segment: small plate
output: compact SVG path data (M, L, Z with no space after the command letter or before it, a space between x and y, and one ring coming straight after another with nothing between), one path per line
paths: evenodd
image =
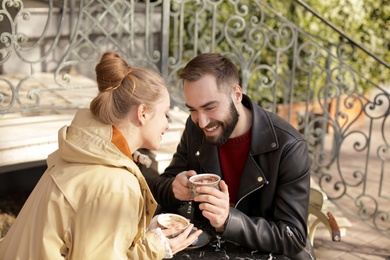
M186 248L186 250L190 250L195 249L202 247L206 245L210 242L211 238L211 237L207 232L203 230L203 232L199 235L198 239L195 244L191 245L190 246Z

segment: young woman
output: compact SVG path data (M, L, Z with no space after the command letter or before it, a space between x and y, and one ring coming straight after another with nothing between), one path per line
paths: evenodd
M48 167L23 207L16 220L0 244L0 259L157 259L168 258L193 243L202 231L191 233L193 225L189 226L184 232L174 238L167 238L176 232L175 228L162 231L150 225L157 205L144 178L134 160L132 154L140 148L159 149L163 133L168 129L167 115L170 107L169 93L161 76L154 71L132 67L123 59L115 53L110 52L104 54L96 67L96 73L99 92L96 98L90 103L90 109L80 109L70 125L59 129L58 150L49 156L47 161Z

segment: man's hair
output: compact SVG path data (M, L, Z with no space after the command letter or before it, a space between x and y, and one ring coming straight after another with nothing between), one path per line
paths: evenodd
M229 88L239 84L239 76L237 67L227 58L218 53L205 53L197 56L190 61L179 74L180 79L192 82L199 80L203 76L207 74L213 75L216 79L216 81L219 91L222 87Z

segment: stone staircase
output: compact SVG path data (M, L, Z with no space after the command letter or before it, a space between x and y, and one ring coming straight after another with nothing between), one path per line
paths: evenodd
M24 81L23 87L19 91L19 96L20 102L14 105L15 111L19 111L23 107L31 106L30 111L18 112L4 114L0 114L0 173L24 169L34 166L46 164L46 159L49 154L57 149L57 135L59 128L65 125L69 125L74 116L77 108L87 107L92 99L96 96L97 92L96 81L78 74L72 74L74 84L78 86L89 86L75 90L65 88L59 89L52 74L39 72L33 76L29 76L21 73L2 75L3 81L0 82L0 92L7 93L8 85L4 82L8 82L16 86L19 82ZM39 89L39 98L40 109L35 108L34 104L37 100L29 99L31 89ZM3 100L5 104L13 102L12 95L5 95Z

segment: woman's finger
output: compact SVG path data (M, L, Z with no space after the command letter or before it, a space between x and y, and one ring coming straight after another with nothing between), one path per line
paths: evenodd
M168 242L171 248L173 254L174 254L186 248L192 244L197 240L199 236L202 232L202 230L197 230L193 233L190 234L193 228L193 224L190 225L190 226L179 235L177 237L169 239L169 241Z
M166 229L162 229L162 232L164 236L169 237L179 233L181 230L180 226L176 226Z

